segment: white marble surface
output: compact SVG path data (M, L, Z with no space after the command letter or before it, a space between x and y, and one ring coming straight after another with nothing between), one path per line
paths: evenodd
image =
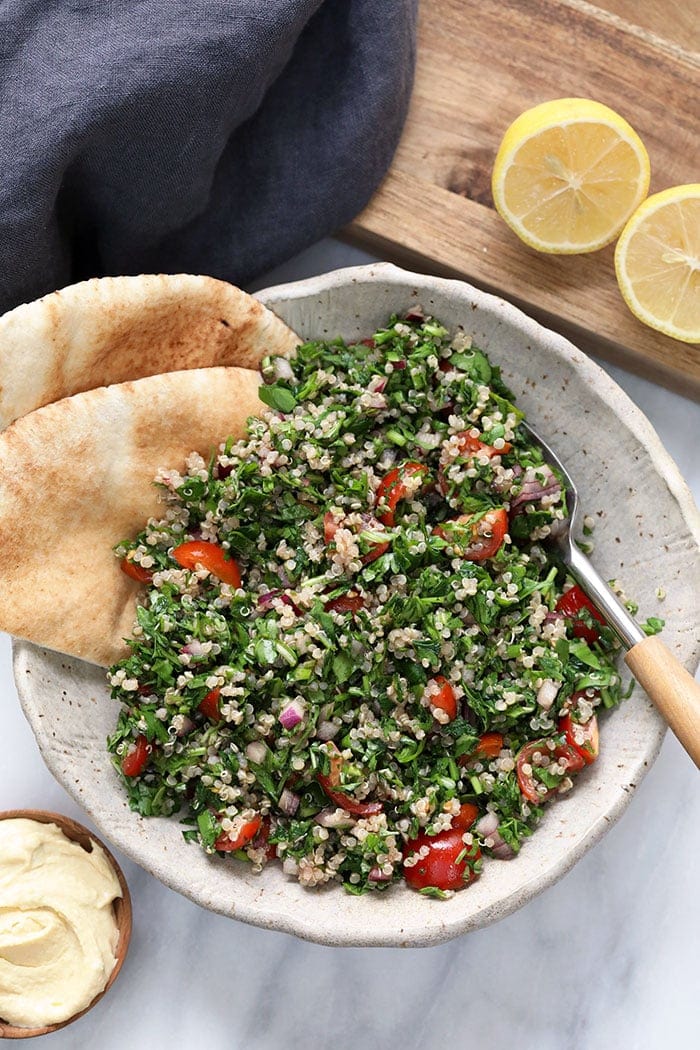
M700 798L697 771L675 740L667 736L657 763L640 787L621 821L560 883L499 924L433 949L331 949L242 925L204 911L170 891L121 856L134 901L134 936L124 970L108 996L87 1017L49 1038L52 1050L91 1046L101 1050L152 1050L207 1047L211 1050L306 1050L308 1046L338 1050L400 1046L420 1050L477 1045L488 1050L595 1050L615 1046L623 1050L653 1050L697 1045L700 908ZM18 704L11 673L9 638L0 635L0 705L5 717L0 768L0 809L38 806L86 819L46 770ZM616 369L608 370L651 420L700 503L699 406ZM328 240L272 273L267 285L369 260L365 254Z

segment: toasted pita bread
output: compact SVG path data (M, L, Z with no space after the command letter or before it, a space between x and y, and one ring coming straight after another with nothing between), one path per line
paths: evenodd
M179 275L142 275L89 280L63 289L31 303L25 304L0 317L0 430L22 415L77 392L157 374L189 368L232 366L257 369L265 354L288 355L300 342L291 330L260 302L230 284L205 276Z
M205 457L228 436L243 437L246 418L264 409L257 396L260 373L236 368L214 368L170 373L80 393L37 410L17 420L0 435L0 629L50 648L105 666L129 653L123 639L132 634L137 596L144 590L122 572L111 547L142 529L150 516L160 517L164 509L152 480L160 466L183 469L185 457L195 449Z

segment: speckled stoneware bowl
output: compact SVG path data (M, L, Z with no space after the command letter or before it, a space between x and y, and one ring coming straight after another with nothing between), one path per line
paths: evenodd
M639 687L618 711L603 717L601 758L578 778L573 793L549 806L536 834L512 862L486 861L481 879L446 902L434 901L398 885L385 892L355 898L336 886L306 891L273 864L257 876L244 864L206 856L197 846L185 844L176 819L142 819L130 811L103 743L118 715L100 669L17 641L15 648L15 674L22 703L49 769L114 844L155 876L202 906L258 926L272 928L331 945L429 946L502 918L560 878L620 816L660 747L665 728ZM463 325L498 365L532 422L556 448L578 483L583 507L597 519L595 562L605 578L616 577L639 602L640 614L666 617L665 641L692 672L698 664L697 597L700 592L700 526L690 493L647 420L608 376L566 340L535 323L511 305L460 282L417 276L384 264L343 270L261 293L259 297L303 337L367 338L390 315L418 302L449 326ZM661 607L654 592L662 584L669 595Z

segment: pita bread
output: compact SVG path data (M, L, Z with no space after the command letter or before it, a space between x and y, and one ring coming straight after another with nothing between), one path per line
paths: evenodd
M160 517L164 509L152 480L160 466L182 469L186 456L194 449L205 457L228 436L243 437L246 417L260 413L264 407L257 397L260 373L236 368L215 368L171 373L81 393L39 409L17 420L0 435L0 629L50 648L106 666L125 656L129 651L123 640L132 633L137 598L144 590L122 572L111 547L142 529L150 516Z
M62 289L29 304L25 304L0 317L0 430L22 415L77 392L157 374L189 368L232 366L257 369L265 354L288 355L300 341L286 325L257 300L230 284L205 276L179 275L143 275L94 279Z

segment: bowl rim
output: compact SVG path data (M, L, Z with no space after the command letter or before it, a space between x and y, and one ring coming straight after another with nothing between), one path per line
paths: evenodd
M119 932L115 953L116 962L103 989L82 1010L61 1022L29 1028L11 1024L0 1017L0 1038L18 1039L35 1037L51 1033L65 1027L81 1017L93 1008L109 990L118 977L128 952L132 932L133 914L131 896L123 870L110 850L96 834L75 819L53 811L29 808L0 811L0 821L12 819L26 819L45 824L55 824L67 838L86 849L86 841L99 845L103 851L118 880L122 896L114 899L112 907Z
M531 318L509 302L457 280L417 274L384 262L348 267L298 281L277 285L255 293L257 298L274 310L295 300L316 299L321 308L337 286L372 284L414 288L416 297L438 291L482 307L487 315L496 315L526 340L546 341L547 352L572 364L583 382L593 387L598 398L644 448L656 473L661 478L678 507L696 547L700 547L700 517L689 489L648 419L608 374L564 337ZM405 935L399 924L359 924L351 931L318 927L311 908L286 909L271 899L262 914L257 901L237 902L233 912L228 902L206 899L165 868L146 867L164 884L210 910L264 928L287 933L326 945L419 947L432 946L505 917L560 879L604 834L626 809L636 788L658 754L666 728L658 715L649 731L644 748L628 767L630 784L594 818L564 855L505 895L485 904L477 914L440 918L440 922ZM32 703L25 673L39 647L20 641L13 641L13 665L19 696L26 714ZM86 804L69 778L63 778L61 756L54 750L42 748L42 757L52 773L101 829L104 823L94 805ZM138 864L144 864L139 854L137 837L124 835L104 829L123 852ZM700 660L700 647L696 644L694 651L683 662L694 670Z

